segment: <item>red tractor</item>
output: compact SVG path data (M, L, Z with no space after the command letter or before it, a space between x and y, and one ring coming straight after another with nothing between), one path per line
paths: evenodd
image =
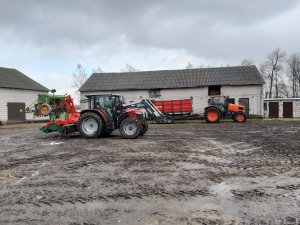
M119 129L122 136L129 139L135 138L146 133L148 128L148 124L144 119L143 114L140 110L124 107L122 97L118 95L106 94L102 95L86 95L87 99L81 102L88 102L88 108L80 112L76 112L72 97L68 96L58 104L52 103L50 106L48 103L39 105L37 103L35 113L44 116L50 116L50 121L43 127L40 130L46 133L58 131L63 134L68 134L79 131L84 138L94 138L106 136L113 132L114 130ZM58 97L46 96L53 102Z
M148 126L147 122L143 119L143 113L139 110L134 109L127 107L123 107L123 102L122 97L118 95L107 94L105 95L87 95L87 100L84 102L87 102L90 108L82 111L81 110L77 126L79 131L84 137L88 138L92 138L104 136L108 135L114 131L114 130L118 129L123 137L128 138L136 138L137 136L145 134L147 132Z
M207 122L211 123L215 123L219 122L222 118L231 118L236 122L240 123L244 123L246 121L247 117L245 111L245 106L237 104L233 104L228 102L229 97L227 96L212 96L209 100L209 104L210 105L205 108L204 117Z

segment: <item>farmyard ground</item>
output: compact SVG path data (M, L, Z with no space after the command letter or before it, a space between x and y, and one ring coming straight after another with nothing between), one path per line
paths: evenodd
M62 137L58 134L43 134L38 131L38 124L0 128L0 224L161 224L300 224L300 121L275 121L253 120L243 124L228 122L217 124L208 124L201 122L182 124L160 125L152 124L145 136L132 140L125 140L115 131L110 138L88 140L76 135L68 138Z

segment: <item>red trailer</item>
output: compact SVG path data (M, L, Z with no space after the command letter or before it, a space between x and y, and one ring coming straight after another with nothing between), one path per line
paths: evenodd
M168 100L152 100L152 101L157 108L164 114L169 116L169 122L172 123L174 119L174 116L189 116L193 114L193 100L191 97L190 99L186 99Z

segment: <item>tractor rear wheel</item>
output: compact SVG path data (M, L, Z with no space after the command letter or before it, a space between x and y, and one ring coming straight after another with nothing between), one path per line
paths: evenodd
M221 118L221 114L219 110L216 108L207 108L209 109L205 110L204 115L204 119L205 117L206 122L211 123L217 123L219 122Z
M139 123L136 119L130 118L125 118L121 123L119 129L122 136L127 139L133 139L137 137L140 133L141 132L141 128L140 121Z
M245 122L247 118L245 113L243 112L236 112L233 117L233 120L238 123L243 123Z
M88 138L96 138L100 136L103 128L103 123L101 117L97 114L93 112L86 112L79 117L78 124L78 129L83 137Z
M145 134L147 132L148 128L148 124L145 120L144 122L141 127L142 127L142 128L139 135L141 136Z

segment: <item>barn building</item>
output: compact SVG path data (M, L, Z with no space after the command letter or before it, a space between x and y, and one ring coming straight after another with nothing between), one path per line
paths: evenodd
M204 109L207 105L209 96L214 95L223 95L230 96L232 102L242 104L246 106L249 115L264 116L263 103L263 87L264 81L256 66L238 66L233 67L202 68L196 69L170 70L150 71L133 72L111 73L93 73L88 80L83 84L79 90L81 94L81 99L85 99L85 95L92 94L111 93L123 95L128 103L133 102L138 102L142 99L176 99L193 98L193 112L199 114L204 113ZM82 105L83 109L87 105Z
M268 118L299 118L300 116L300 98L275 98L271 99L264 99L264 107L265 117Z
M0 67L0 123L4 124L8 123L10 124L27 122L25 121L34 119L32 113L25 113L25 108L29 106L36 100L38 94L46 94L49 90L45 87L30 78L22 73L15 69L6 68Z

